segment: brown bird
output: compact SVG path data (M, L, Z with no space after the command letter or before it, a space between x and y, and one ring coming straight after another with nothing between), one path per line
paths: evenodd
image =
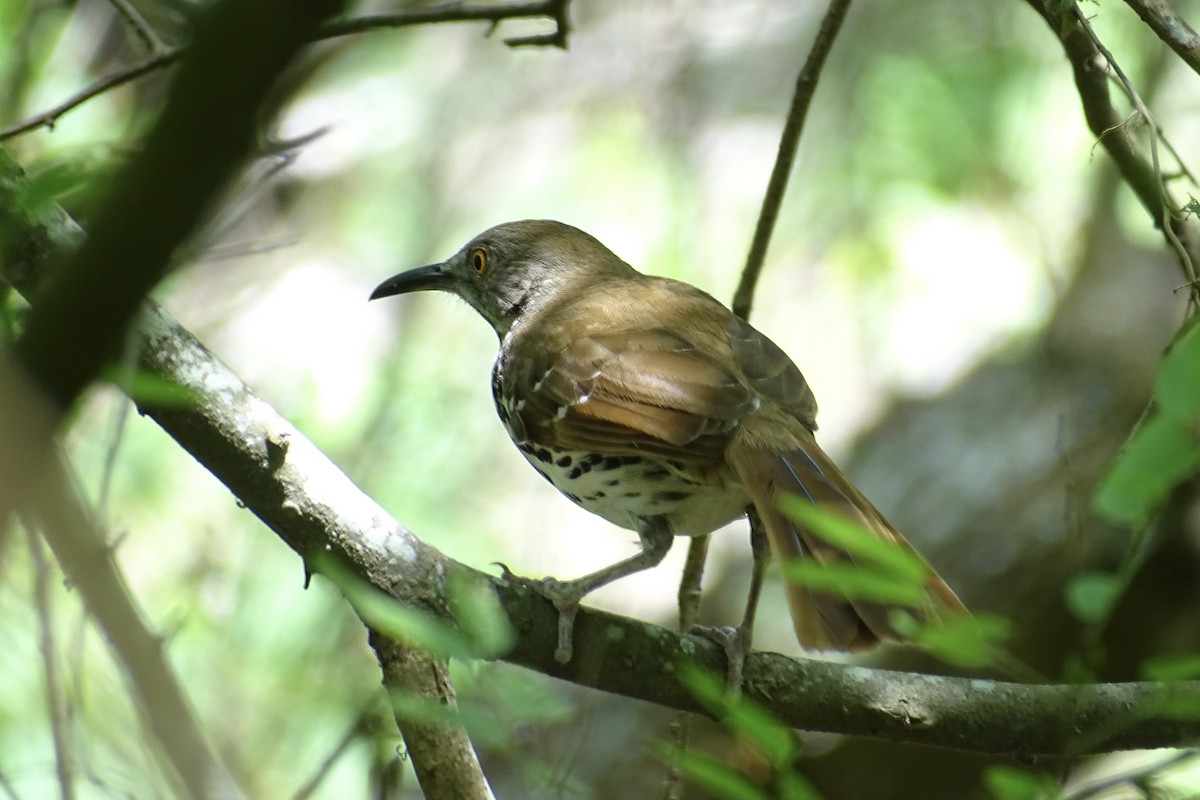
M496 408L515 445L544 477L573 502L617 525L639 532L640 553L573 581L544 580L538 587L560 611L558 660L570 660L572 623L580 600L597 587L660 563L676 535L704 535L747 513L764 528L772 553L782 562L808 558L822 564L853 560L853 556L780 510L778 495L789 492L857 523L877 537L912 552L905 539L846 478L814 440L816 401L803 375L779 347L708 294L683 282L640 274L587 233L557 221L531 220L501 224L477 236L447 261L399 273L376 287L370 299L421 290L443 290L461 297L490 323L501 341L491 380ZM796 634L805 648L857 650L898 637L888 616L898 606L787 582L787 595ZM920 621L966 610L943 580L929 568L924 581L927 601L902 607ZM757 565L750 600L739 634L746 648L762 571Z

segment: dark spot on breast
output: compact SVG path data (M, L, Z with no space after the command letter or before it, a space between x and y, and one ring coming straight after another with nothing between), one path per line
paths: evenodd
M575 467L566 475L569 480L574 480L580 477L583 473L583 464Z
M672 502L676 502L685 500L691 497L691 493L684 491L663 491L654 494L654 501Z
M627 498L637 498L641 496L641 492L626 492L623 496Z
M669 477L670 473L665 467L654 465L646 468L641 477L648 481L660 481Z
M532 454L535 458L544 463L548 463L552 460L552 456L549 450L539 447L532 451Z
M614 456L605 458L600 468L604 470L610 470L618 468L622 465L622 459L619 457Z
M594 466L604 460L604 456L597 453L589 453L582 459L582 463L586 463Z
M563 455L555 462L558 467L562 468L566 468L571 466L572 462L572 457L569 455Z
M620 483L620 479L612 479L603 481L603 485L607 487L616 487Z

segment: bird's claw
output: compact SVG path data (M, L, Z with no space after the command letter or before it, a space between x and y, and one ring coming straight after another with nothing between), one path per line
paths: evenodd
M515 574L503 562L493 562L501 571L501 580L524 586L551 602L558 614L557 644L555 650L555 661L564 665L570 662L573 654L573 628L581 600L588 592L576 582L564 581L551 577L533 579Z
M746 658L751 650L749 631L743 627L715 627L695 625L688 629L688 633L700 636L713 642L721 647L725 654L727 662L726 681L726 691L729 699L737 699L741 694L744 683L744 667Z

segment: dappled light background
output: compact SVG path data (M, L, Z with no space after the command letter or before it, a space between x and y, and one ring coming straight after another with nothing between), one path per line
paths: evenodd
M553 217L587 230L640 270L690 281L727 302L739 278L794 82L820 15L820 3L575 1L570 50L505 48L502 37L540 30L538 23L437 25L374 33L320 44L267 142L321 133L285 160L272 156L251 167L156 298L405 525L450 556L489 571L499 561L521 574L573 577L633 552L634 537L571 505L525 464L496 419L488 385L496 338L464 303L431 294L367 304L369 290L396 271L445 258L479 230L510 219ZM1083 523L1094 478L1139 414L1159 354L1182 318L1181 279L1146 214L1123 192L1085 128L1068 67L1047 25L1023 3L876 0L852 9L817 91L751 320L796 360L820 400L820 439L972 605L1025 623L1021 655L1055 680L1064 677L1063 653L1046 645L1033 620L1060 617L1065 570L1119 555L1121 531L1097 540ZM311 786L312 797L359 797L395 750L374 659L359 621L321 578L307 590L301 561L170 439L109 388L95 388L80 408L66 440L78 477L110 528L116 557L220 750L255 797L289 797ZM661 775L646 744L665 735L665 717L515 669L486 663L454 665L463 706L484 730L485 761L501 797L651 797ZM13 121L49 106L143 52L108 4L87 1L69 7L30 2L0 14L0 38L21 43L0 54L0 122ZM90 796L155 796L166 791L122 681L75 595L60 589L53 606ZM24 537L6 537L0 561L0 776L24 798L51 791L54 775ZM85 223L102 175L135 155L170 80L167 72L115 91L8 145L33 174L58 176L62 203ZM1161 45L1123 5L1086 8L1186 160L1200 133L1194 77L1164 60ZM930 797L986 796L977 776L982 760L961 760L933 780L921 756L896 765L873 744L877 776L811 772L829 797L900 797L924 780ZM592 604L672 625L683 542L663 565L595 593ZM705 618L722 625L736 621L749 559L744 523L714 537ZM757 633L759 647L797 654L777 583L771 583ZM838 752L834 741L814 736L811 753ZM729 749L714 729L701 744Z

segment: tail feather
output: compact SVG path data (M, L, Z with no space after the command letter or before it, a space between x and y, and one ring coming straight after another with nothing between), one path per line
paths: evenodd
M840 514L884 539L915 553L910 544L857 489L809 435L796 449L781 453L739 442L730 447L729 458L765 527L772 551L781 562L811 558L822 564L854 560L849 552L820 538L815 532L784 514L776 503L780 491L804 497L819 507ZM889 622L889 615L897 606L812 589L792 582L787 583L787 597L797 637L803 646L815 649L863 650L885 639L901 638ZM930 568L925 588L931 601L920 608L905 608L923 621L949 613L966 613L966 609L950 587Z

